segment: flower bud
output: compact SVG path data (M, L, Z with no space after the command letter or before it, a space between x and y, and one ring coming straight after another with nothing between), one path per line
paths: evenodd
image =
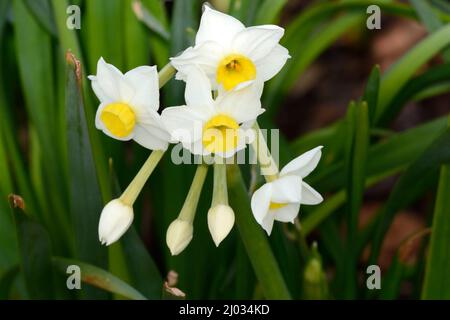
M214 241L217 247L222 242L229 233L234 225L235 217L234 213L231 207L227 205L220 204L211 208L208 212L208 224L209 230Z
M132 207L123 203L120 199L114 199L107 204L102 211L100 218L98 229L99 239L102 244L109 245L113 243L119 239L128 229L132 223L134 216Z
M192 239L193 235L193 226L191 222L177 218L169 225L166 236L166 243L169 248L172 255L177 255L185 249Z

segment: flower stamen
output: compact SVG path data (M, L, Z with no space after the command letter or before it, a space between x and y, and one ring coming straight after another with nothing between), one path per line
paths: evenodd
M239 84L246 81L252 80L256 78L256 68L254 64L251 60L244 56L239 54L230 54L221 60L218 67L217 72L217 82L223 85L224 89L228 91L232 89Z
M283 207L287 206L287 203L280 203L274 202L270 202L270 204L269 209L271 210L275 210L283 208Z

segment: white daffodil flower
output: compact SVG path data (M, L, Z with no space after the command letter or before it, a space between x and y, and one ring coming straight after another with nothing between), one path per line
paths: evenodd
M246 28L241 22L233 17L212 9L205 4L201 19L199 29L196 35L194 47L189 47L180 55L171 59L172 65L178 70L177 79L186 80L188 73L188 66L197 65L201 67L207 75L215 89L220 85L226 90L243 87L255 80L262 83L270 79L277 74L284 65L289 57L288 50L279 44L280 40L284 33L284 29L274 25L267 25L255 26Z
M254 133L250 128L258 116L265 110L261 108L260 98L262 91L262 85L250 86L240 90L234 90L222 93L214 100L212 96L211 85L203 71L196 67L191 67L187 76L185 94L186 106L171 107L163 110L162 119L173 140L182 143L185 148L198 155L205 155L214 154L227 159L253 141Z
M265 184L253 193L251 204L252 211L257 222L261 225L268 235L270 235L275 220L283 222L293 222L299 211L301 204L311 205L320 204L323 200L321 195L309 185L302 180L315 169L320 159L322 146L319 146L301 155L290 162L281 170L278 178L271 182Z
M155 66L141 66L131 70L124 74L114 66L105 62L103 58L100 58L97 65L97 74L89 76L93 90L100 101L100 105L97 110L95 122L96 127L112 138L124 141L133 139L138 143L144 147L153 150L166 150L168 146L168 140L169 136L162 123L160 116L157 112L159 108L159 97L158 74Z

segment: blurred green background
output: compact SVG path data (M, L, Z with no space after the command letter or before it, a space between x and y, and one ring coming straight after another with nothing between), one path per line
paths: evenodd
M107 299L176 298L162 287L169 270L178 272L177 286L191 299L218 299L284 298L305 299L450 299L450 143L449 116L450 104L450 6L446 0L421 0L401 1L379 0L304 1L298 0L215 0L210 4L250 25L274 23L287 29L282 42L292 56L280 74L266 84L263 99L264 113L259 120L261 128L281 128L280 165L317 145L325 146L319 168L306 180L326 198L322 205L302 208L296 225L277 224L269 239L259 230L249 211L247 189L257 168L250 166L240 167L245 185L239 180L230 182L230 201L240 219L228 238L216 249L207 229L206 214L211 201L212 173L208 175L198 210L193 241L181 255L172 258L164 242L167 226L179 213L195 170L195 165L174 165L166 154L136 203L134 226L119 242L108 248L100 245L97 234L98 219L104 203L119 195L138 171L150 152L135 144L112 140L94 128L94 114L98 103L89 86L86 75L95 74L96 62L101 56L123 71L145 64L156 64L160 70L170 58L192 44L200 20L202 0L161 1L157 0L1 0L0 5L0 273L0 299ZM162 89L161 106L183 105L183 82L172 80ZM82 290L67 290L66 266L73 264L82 266ZM379 264L382 276L380 290L368 290L366 266ZM368 6L377 5L381 11L381 30L369 30L366 25ZM70 30L65 24L73 11L66 12L70 4L79 6L81 29ZM77 77L74 59L65 55L68 48L81 63L82 77ZM264 254L254 250L256 238L268 243ZM20 195L24 203L18 198L8 198L10 194Z

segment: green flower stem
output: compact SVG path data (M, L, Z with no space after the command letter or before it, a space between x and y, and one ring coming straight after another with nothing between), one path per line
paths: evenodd
M162 88L174 75L176 71L176 69L170 64L172 63L168 63L162 68L158 74L159 78L159 87Z
M227 171L228 183L228 189L232 206L236 214L235 218L241 237L250 260L265 297L268 299L292 299L282 275L267 239L263 231L257 224L253 217L244 183L239 168L236 164L228 165Z
M201 192L207 173L208 169L208 165L204 164L199 164L195 174L189 191L182 208L178 218L187 221L192 222L194 219L199 199Z
M252 143L253 149L257 155L257 158L260 165L261 173L265 178L267 182L271 182L278 178L278 168L269 150L266 142L257 122L255 122L253 126L253 130L255 131L256 137Z
M150 155L136 176L124 192L120 198L125 204L132 206L143 187L151 174L161 159L165 151L159 150L154 150ZM161 70L158 74L159 80L159 88L163 87L173 76L176 70L169 62Z
M130 206L133 206L134 202L141 191L147 180L161 159L165 151L159 150L154 150L150 155L135 177L123 193L120 198L124 203Z
M216 163L214 165L214 180L213 191L212 202L211 207L221 204L228 205L228 194L227 187L226 168L226 164Z

